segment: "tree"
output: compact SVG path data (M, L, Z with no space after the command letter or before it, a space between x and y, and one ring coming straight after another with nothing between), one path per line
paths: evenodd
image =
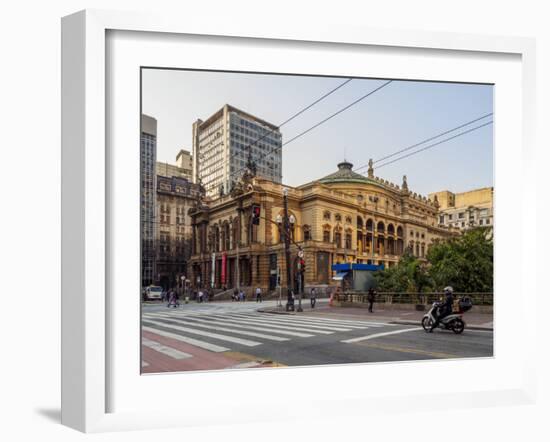
M467 231L459 237L436 241L429 249L427 256L429 263L429 274L439 289L450 284L456 292L489 292L493 290L493 237L491 228L479 227Z
M415 292L420 293L433 287L433 282L429 274L426 264L413 256L409 249L407 250L400 260L397 265L378 272L374 274L379 290L391 292Z
M397 265L375 273L374 276L380 291L393 292L414 292L419 293L436 289L441 290L450 284L456 292L491 292L493 288L493 242L492 229L487 227L479 227L465 231L461 236L436 241L430 246L427 256L427 262L416 258L409 249L403 255Z

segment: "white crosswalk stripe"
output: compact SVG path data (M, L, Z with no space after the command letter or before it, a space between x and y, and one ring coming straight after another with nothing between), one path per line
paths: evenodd
M228 351L231 349L206 342L174 333L168 332L151 327L142 325L142 330L145 331L169 338L183 342L214 352L223 352Z
M236 316L230 315L224 315L223 318L227 318L232 321L243 322L268 326L272 328L279 328L300 331L309 333L326 334L331 334L335 331L314 329L307 327L307 325L302 326L301 324L285 324L285 325L276 323L268 318L259 317L258 319L254 318L250 319L246 319L240 318Z
M271 315L275 317L269 317L266 315L259 316L259 315L240 314L232 316L235 316L254 319L259 317L268 319L277 323L300 324L308 327L339 331L349 331L352 329L365 329L369 327L365 325L357 326L359 325L352 325L336 323L327 323L322 320L313 319L315 320L300 318L293 318L288 316L280 317L281 315Z
M353 332L356 337L359 330L377 329L396 326L394 324L358 319L341 319L337 317L327 318L322 316L294 315L263 313L252 309L248 310L232 308L210 308L198 310L157 310L145 312L142 317L144 331L169 338L215 352L231 351L226 345L234 344L238 346L253 347L269 343L275 344L293 339L336 334L334 339L343 344L354 341L354 335L339 338L340 334ZM178 359L192 356L150 339L143 339L143 345ZM218 345L218 341L224 341L224 346ZM237 347L236 351L243 351Z
M142 345L143 345L156 351L164 354L178 360L185 359L192 357L192 355L172 348L151 340L144 338L142 340Z
M147 319L145 322L148 323L166 328L198 335L205 337L208 337L224 341L231 342L249 347L253 347L262 344L259 342L253 341L221 334L213 333L186 327L183 327L169 324L162 322L155 321Z
M312 334L304 333L300 332L292 331L284 329L280 330L269 327L256 325L247 325L247 323L242 321L238 321L227 319L219 319L213 318L213 320L207 320L208 323L216 324L221 325L229 325L229 326L241 328L249 330L255 330L264 332L280 334L297 337L310 337L315 336ZM204 321L203 319L193 318L186 318L185 319L199 320Z
M230 332L238 334L256 337L268 340L277 341L281 342L289 340L286 338L270 335L253 332L242 330L238 330L219 326L215 325L209 325L209 321L194 319L192 321L186 320L179 318L171 318L171 320L183 325L201 327L203 328L220 331ZM155 318L155 316L149 315L144 315L145 318Z

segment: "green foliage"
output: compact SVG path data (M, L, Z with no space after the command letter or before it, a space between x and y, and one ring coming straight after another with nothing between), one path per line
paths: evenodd
M374 276L377 282L378 290L388 292L422 292L440 290L449 284L458 292L489 292L493 290L493 246L492 229L481 227L466 231L461 236L435 242L428 248L427 261L422 261L415 257L408 251L403 255L397 265L375 273Z
M489 292L493 290L493 244L492 229L482 227L466 231L462 236L434 243L428 251L427 258L430 263L429 273L438 288L450 285L458 292Z
M375 273L374 276L377 282L378 289L381 291L394 292L421 292L429 290L433 287L433 282L428 272L427 265L416 258L408 250L401 258L397 265Z

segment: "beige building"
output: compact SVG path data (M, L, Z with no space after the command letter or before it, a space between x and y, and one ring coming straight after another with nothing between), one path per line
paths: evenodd
M456 228L462 230L474 227L493 225L493 187L487 187L460 193L453 193L447 190L429 194L429 198L438 201L439 206L438 223L440 226Z
M176 176L165 176L157 175L156 180L157 187L156 192L155 217L156 221L155 237L155 283L165 288L176 287L180 280L180 277L186 273L187 260L190 258L192 233L191 220L188 214L190 208L195 206L199 193L199 189L197 185L190 183L187 179Z
M401 186L375 176L371 162L368 177L352 171L352 164L345 161L339 164L337 172L295 188L250 175L245 176L230 194L203 201L201 206L191 211L193 231L192 256L187 270L193 284L220 287L234 287L238 274L241 286L259 286L267 290L275 289L278 273L281 278L281 285L286 286L284 248L278 222L283 213L283 188L288 189L288 210L294 221L291 231L292 241L291 251L293 275L291 284L296 287L299 277L303 278L300 287L333 284L331 264L349 262L395 265L408 247L418 258L424 258L433 240L450 236L452 232L438 224L438 208L433 201L410 191L405 176ZM296 270L298 246L304 250L306 269L302 277ZM261 217L259 225L252 224L252 209L255 205L260 207Z
M182 149L179 152L176 158L176 164L172 164L164 162L156 162L156 174L161 176L168 177L175 177L184 178L192 182L192 156L189 152Z
M185 177L192 181L193 177L193 157L191 153L187 150L181 149L178 153L176 157L176 166L183 170L184 177Z

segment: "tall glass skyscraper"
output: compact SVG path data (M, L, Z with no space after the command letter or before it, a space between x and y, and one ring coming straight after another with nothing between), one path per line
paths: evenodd
M199 119L193 125L193 178L195 182L201 181L207 192L208 197L218 195L222 184L225 192L229 191L233 181L237 181L245 170L249 153L256 166L256 172L258 176L278 183L282 181L282 136L277 126L227 104L204 121Z
M140 216L141 230L142 286L146 286L155 282L155 265L154 261L155 255L155 222L154 217L155 211L156 189L156 161L157 127L157 120L149 116L141 114L141 145L140 149L141 165L141 199Z

